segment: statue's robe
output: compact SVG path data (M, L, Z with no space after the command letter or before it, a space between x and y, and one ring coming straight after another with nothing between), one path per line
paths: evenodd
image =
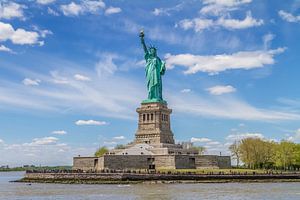
M165 66L165 62L161 61L161 59L160 58L156 56L155 57L151 56L148 52L145 54L146 66L146 76L148 92L148 100L156 100L161 101L163 100L162 95L162 81L161 76L164 75L166 69Z

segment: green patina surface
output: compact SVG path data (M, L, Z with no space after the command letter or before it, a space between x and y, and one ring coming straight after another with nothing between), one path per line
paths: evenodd
M151 47L147 48L147 47L144 40L144 33L145 32L141 31L140 36L142 45L144 50L146 63L146 67L145 69L147 85L148 93L148 98L141 103L149 103L158 102L165 103L166 105L166 101L163 100L162 93L162 77L166 71L165 62L160 59L157 55L157 51L155 47Z

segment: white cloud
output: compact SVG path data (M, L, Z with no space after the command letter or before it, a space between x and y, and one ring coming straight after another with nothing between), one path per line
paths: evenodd
M268 49L272 40L276 37L274 36L276 35L269 33L265 35L264 34L263 39L264 49Z
M205 148L205 154L212 155L219 155L220 152L226 152L227 154L227 150L228 148L223 144L218 141L215 141L211 139L207 138L198 138L192 137L190 141L193 143L197 143L196 146L199 145Z
M74 77L76 80L81 81L89 81L92 80L88 77L80 74L75 74Z
M122 140L126 139L125 136L117 136L113 137L113 140Z
M20 29L15 30L10 24L5 24L7 23L0 22L0 41L3 41L10 40L15 44L25 45L26 44L39 44L39 45L43 44L43 41L39 41L39 35L37 32L27 31L23 29L18 28Z
M199 43L203 44L203 40L199 40L199 36L183 35L178 33L174 31L169 32L171 31L166 27L161 25L157 25L152 27L148 27L148 32L147 36L152 40L157 41L163 41L169 44L177 44L191 46L191 45L196 46L199 48ZM122 26L118 28L125 32L136 35L141 29L143 26L142 24L138 24L132 21L127 19L123 19Z
M221 26L228 29L243 29L252 27L259 26L263 25L263 20L254 19L251 14L251 12L248 12L246 18L242 20L232 19L226 19L223 17L217 20L216 24L219 26Z
M160 8L155 8L152 13L156 16L160 15L165 12L164 11L164 10Z
M116 73L107 77L97 76L95 69L92 67L80 66L76 63L70 61L58 59L54 57L47 57L47 63L43 64L47 68L51 66L62 66L59 71L53 74L42 74L31 71L24 73L20 72L21 67L15 67L19 70L18 76L28 76L29 73L31 77L37 78L43 82L39 87L26 87L21 84L17 84L10 80L0 80L0 108L6 110L16 109L28 111L36 111L51 112L68 114L77 113L81 113L90 116L110 117L136 120L135 108L140 104L140 100L147 96L145 86L129 72ZM281 107L268 102L268 106L264 107L257 107L252 105L247 102L237 98L232 95L216 96L201 96L200 93L193 92L185 93L180 92L182 85L180 85L173 90L166 88L165 98L167 99L169 104L176 112L191 115L202 116L206 118L216 118L235 119L264 121L287 120L296 120L300 119L299 113L282 109ZM83 82L75 80L73 75L77 73L86 75L94 81ZM53 79L61 80L67 82L66 84L54 84ZM46 60L44 56L39 56L36 62L40 64L41 60ZM7 67L13 67L8 64Z
M105 14L108 15L119 13L123 10L122 9L118 7L110 7L105 10Z
M57 131L52 131L52 134L60 135L64 135L68 133L67 132L63 130L55 130Z
M209 142L213 141L212 140L208 138L198 138L192 137L190 141L193 143L196 142L204 143Z
M47 9L48 14L55 16L59 16L59 13L51 8L49 6Z
M83 0L81 4L82 6L84 11L86 12L95 13L100 12L98 11L105 8L105 3L101 0Z
M203 30L208 29L216 25L216 23L212 20L210 19L196 18L191 20L189 19L185 19L180 21L178 25L185 30L192 29L192 27L195 31L196 32L201 32Z
M221 145L221 143L217 141L210 141L212 142L207 142L207 145L213 146L216 145Z
M245 4L248 4L252 2L252 0L203 0L203 4L205 5L200 11L201 14L208 15L213 15L217 16L219 15L223 15L231 11L239 9L239 7Z
M62 10L64 15L69 16L76 15L74 16L81 14L79 13L83 12L83 8L80 5L73 2L69 3L71 4L63 5L61 5L61 10Z
M70 3L65 5L61 5L61 7L60 7L62 11L65 16L77 16L81 14L90 13L95 14L100 11L100 10L105 8L105 4L103 1L99 0L83 0L78 4L77 4L73 2Z
M187 89L183 89L179 92L183 93L187 93L191 92L191 89L189 89L185 88Z
M37 3L45 5L48 4L55 2L57 0L37 0Z
M4 3L0 2L0 19L2 18L6 19L19 18L24 18L24 16L23 9L27 7L23 5L22 5L12 2L8 3Z
M48 30L42 30L37 26L33 26L33 29L39 33L40 37L44 38L48 35L52 35L54 33L52 31Z
M214 96L212 97L202 96L196 93L177 93L171 94L167 94L167 98L170 106L179 113L190 114L207 118L220 118L229 119L250 120L268 122L276 121L281 120L300 120L300 114L296 112L289 112L285 110L276 109L260 108L253 106L246 102L233 96Z
M117 142L113 141L104 141L103 144L109 146L107 147L111 148L117 144Z
M44 145L52 145L56 144L59 139L55 137L45 137L43 138L38 138L32 139L34 140L30 143L24 143L24 146L29 146Z
M232 93L236 91L236 89L230 85L222 86L224 85L219 85L205 89L208 91L209 91L210 94L215 95L220 95L228 93Z
M285 51L285 48L279 48L274 50L242 51L227 55L226 54L209 56L204 56L189 54L185 54L173 55L169 54L165 55L167 67L170 69L177 65L179 66L183 66L188 69L183 73L188 74L193 74L199 72L206 72L212 75L223 71L235 69L247 69L245 70L256 68L261 68L265 65L275 64L274 56L281 53Z
M81 66L71 61L59 59L55 57L43 56L38 56L37 62L46 67L57 66L64 66L59 67L60 71L56 70L51 71L50 74L31 71L24 73L23 68L14 66L19 69L19 76L30 76L40 80L43 84L38 87L26 87L22 84L16 84L10 80L0 80L0 82L6 82L0 85L0 105L1 109L8 109L15 108L29 110L40 110L50 112L70 113L77 112L95 116L100 116L130 119L136 119L135 114L135 108L139 105L139 101L146 96L146 92L144 84L137 82L133 76L125 71L122 73L112 75L106 71L107 76L98 76L97 71L93 66L89 66L89 70L85 66ZM74 74L82 74L94 81L78 81L74 79ZM124 58L122 63L131 63L129 59ZM105 64L106 58L102 57L99 62ZM7 107L3 105L12 105ZM117 66L113 63L112 65Z
M103 121L88 120L79 120L74 123L77 125L99 125L97 126L107 125L107 122Z
M281 9L278 13L280 17L284 20L288 22L292 22L297 23L295 22L300 22L300 15L294 16L293 14L286 12L282 10Z
M252 27L259 26L263 25L263 20L254 19L252 16L251 12L247 12L247 14L245 18L241 20L229 18L225 18L224 16L221 17L216 20L202 18L186 19L180 21L177 25L185 30L192 29L196 32L200 32L206 29L218 28L222 27L230 30L237 29L244 29Z
M114 62L114 59L117 59L118 57L117 55L108 53L105 53L101 58L99 61L96 65L96 71L99 77L101 77L114 74L117 70L118 68Z
M171 12L176 11L177 11L181 10L186 2L182 2L172 7L164 8L155 8L152 13L153 13L153 15L157 16L161 15L165 15L170 16L171 14Z
M287 140L290 141L296 142L300 142L300 128L298 129L295 131L294 130L294 135L289 137Z
M16 44L22 44L20 45L29 44L34 44L38 43L41 44L38 40L39 35L37 34L39 33L23 30L25 29L17 29L13 34L11 37L12 42Z
M41 165L46 166L71 165L72 165L72 160L74 156L82 155L85 156L92 156L95 151L97 147L95 145L91 145L87 147L85 147L78 145L70 146L65 143L59 143L58 138L52 137L47 137L43 138L34 138L30 143L13 144L3 143L3 145L0 144L0 162L7 164L11 167L17 166L21 166L27 164L32 164L37 166Z
M68 78L65 77L60 75L59 74L57 71L51 71L50 73L53 79L52 80L53 83L58 84L69 84Z
M0 139L0 145L2 143L3 145L4 141L5 140Z
M0 51L9 52L11 53L13 51L11 49L3 45L0 45Z
M184 30L193 29L196 31L194 32L201 32L203 30L208 29L216 25L214 21L210 19L196 18L192 19L185 19L180 21L176 26L178 26L184 29Z
M40 84L41 80L37 79L35 79L26 78L21 82L25 85L28 86L38 86Z
M231 134L226 137L226 140L232 141L239 140L247 138L258 138L262 139L265 138L263 134L259 133L244 133L240 134Z

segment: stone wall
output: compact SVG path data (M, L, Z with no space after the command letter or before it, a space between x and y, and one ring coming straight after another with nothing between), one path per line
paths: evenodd
M147 169L149 168L149 164L151 164L150 160L151 156L147 155L104 155L103 160L103 169L114 169L118 170L135 169Z
M162 156L156 155L158 156L154 156L154 160L155 168L157 169L161 168L168 169L175 169L175 157L170 155L160 155Z
M195 166L197 169L202 168L219 168L218 165L217 157L219 156L211 155L202 155L200 156L195 156Z
M97 179L104 180L122 180L122 174L120 173L26 173L25 175L25 179L30 179L34 180L39 179L46 179L67 180L74 179L97 180Z
M291 181L291 179L300 180L300 174L295 173L289 174L250 174L252 173L244 174L167 174L151 173L147 174L131 173L26 173L24 178L20 181L27 182L41 182L66 183L101 183L105 183L105 181L143 181L164 180L172 180L176 181L186 180L199 181L203 180L207 181L214 180L228 180L232 181L237 180L237 181L244 180L253 180L257 182L257 180L269 180L273 182L276 179L283 179ZM115 183L121 183L117 182Z
M73 169L80 169L84 171L99 171L103 169L113 169L117 170L136 169L149 169L150 165L155 166L155 169L161 169L159 168L170 169L185 169L218 168L222 169L227 168L231 168L231 163L230 156L203 155L194 156L184 155L105 155L102 157L74 157L73 164Z
M136 133L135 143L158 144L163 143L174 144L173 134L171 130L170 119L170 115L172 110L168 108L166 104L157 102L153 103L142 103L140 108L136 108L139 116L138 125L138 129Z
M219 169L231 168L231 160L230 156L226 156L208 155L198 155L200 156L195 156L195 164L197 169L204 168L221 168Z
M232 168L231 167L231 157L229 156L219 156L217 157L218 161L218 165L220 169Z
M73 169L75 170L79 169L84 171L95 170L98 168L98 162L99 158L97 157L74 157L73 160Z
M104 157L103 156L98 158L98 162L97 166L96 171L99 171L105 168L104 165Z
M195 158L194 156L182 155L176 155L175 158L175 163L176 169L195 169Z

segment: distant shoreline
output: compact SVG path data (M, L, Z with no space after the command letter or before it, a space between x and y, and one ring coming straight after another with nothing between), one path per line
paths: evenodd
M150 174L117 173L26 173L24 178L13 182L38 183L47 183L70 184L126 184L149 183L221 183L244 182L300 182L300 174L295 173L293 174L250 174L246 175L234 174L231 175L227 174L156 174L158 173Z
M40 167L34 166L31 166L27 167L20 167L4 168L0 168L0 172L16 172L20 171L35 170L68 170L72 169L72 166L44 166Z

